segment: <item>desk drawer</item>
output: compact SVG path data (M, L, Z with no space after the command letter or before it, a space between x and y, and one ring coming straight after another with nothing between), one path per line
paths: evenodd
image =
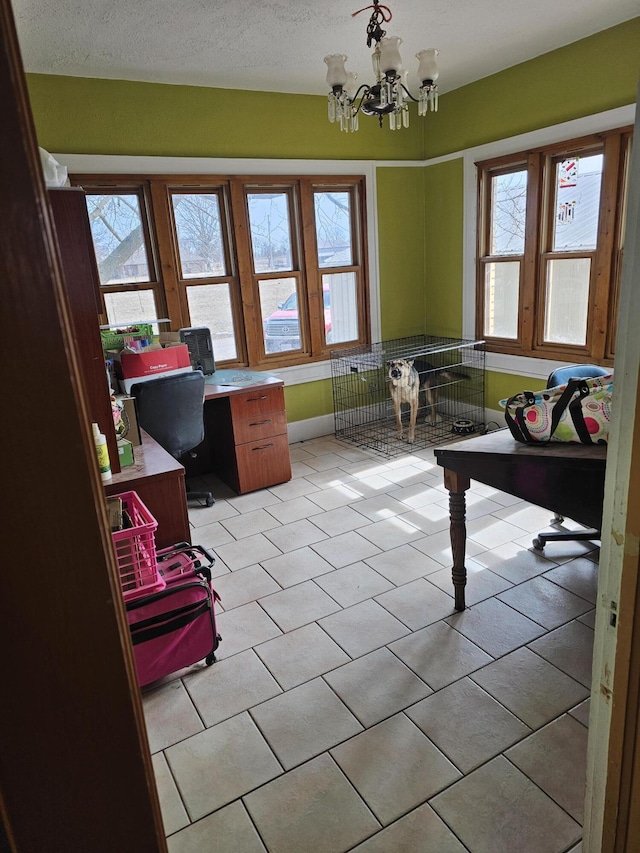
M254 417L239 419L233 422L234 438L236 445L259 440L272 436L279 435L287 433L287 425L286 414L283 410L265 413L257 413Z
M257 414L285 410L283 388L258 387L241 394L235 394L230 396L231 411L233 419L240 419L249 418Z
M241 494L250 491L285 482L291 479L291 467L287 434L283 434L236 446L236 452L239 486L238 490Z

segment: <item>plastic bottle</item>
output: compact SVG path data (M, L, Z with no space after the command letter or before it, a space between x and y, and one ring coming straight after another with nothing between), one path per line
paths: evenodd
M100 432L97 422L92 424L94 442L95 442L99 468L102 481L109 481L112 477L108 449L105 435Z

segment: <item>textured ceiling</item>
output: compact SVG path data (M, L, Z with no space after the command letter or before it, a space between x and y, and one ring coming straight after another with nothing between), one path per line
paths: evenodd
M352 19L351 13L360 7L357 0L181 0L12 0L24 65L28 72L281 92L322 94L326 92L324 55L341 52L348 55L347 69L360 73L358 83L371 82L370 52L365 43L369 10ZM402 56L409 73L409 89L416 90L417 50L430 47L439 48L441 94L639 15L638 0L420 0L389 0L394 19L386 26L387 34L403 37Z

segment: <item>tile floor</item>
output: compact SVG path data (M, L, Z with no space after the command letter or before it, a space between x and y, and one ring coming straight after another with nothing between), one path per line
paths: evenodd
M529 550L534 532L548 527L549 513L478 483L468 492L467 611L456 613L453 607L447 495L431 449L387 459L328 437L292 445L293 480L276 487L239 497L214 480L215 506L190 509L194 542L209 547L216 555L214 586L222 597L217 624L223 639L214 666L196 665L144 690L143 702L170 853L509 853L580 852L598 551L588 543L549 543L544 557Z

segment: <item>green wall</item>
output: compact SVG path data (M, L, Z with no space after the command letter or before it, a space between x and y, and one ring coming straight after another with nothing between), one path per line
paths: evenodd
M635 102L640 68L640 17L443 95L439 112L420 121L413 111L410 128L395 134L363 116L358 134L344 134L326 120L326 97L293 95L43 75L26 75L39 145L52 152L71 153L293 159L360 159L376 161L419 161L461 151L466 148ZM380 166L376 175L382 338L386 340L422 333L459 338L462 327L463 192L462 159L425 166ZM289 421L330 413L333 409L330 380L286 388ZM498 400L534 381L503 374L487 375L487 405L496 409Z
M503 411L499 405L499 401L519 393L524 390L538 391L545 387L546 383L544 379L533 378L519 375L494 372L487 372L485 388L486 406L492 410Z
M421 159L423 146L422 127L416 115L408 128L392 134L386 125L382 130L375 120L362 117L358 133L346 134L327 121L327 97L281 94L35 74L26 76L39 144L48 151L62 153L296 159Z
M425 226L424 230L426 299L425 310L425 330L427 334L455 338L461 337L462 330L463 242L463 160L460 158L424 168L424 186Z
M427 159L611 109L635 102L640 74L640 16L629 21L460 88L442 97L440 109L434 121L428 116L429 131L425 133L424 155Z
M426 293L424 279L424 167L404 167L391 168L381 167L376 170L377 197L382 340L391 340L425 332L424 317Z
M333 399L332 384L330 379L320 381L285 387L285 400L288 423L309 418L318 417L333 412Z

